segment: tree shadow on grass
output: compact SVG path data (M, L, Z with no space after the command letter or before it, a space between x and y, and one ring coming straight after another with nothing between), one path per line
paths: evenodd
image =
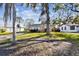
M16 41L17 43L21 43L21 42L29 42L29 41L39 41L39 42L54 42L54 41L66 41L66 39L60 40L59 39L51 39L51 36L49 36L45 34L44 35L40 35L35 37L31 37L31 38L25 38L25 39L18 40ZM41 37L48 36L49 38L41 38ZM51 39L51 40L50 39Z
M7 56L12 53L15 52L18 49L23 47L30 46L35 44L39 44L39 43L48 42L49 43L51 42L51 43L56 41L66 41L66 40L57 40L58 39L48 40L48 39L44 39L40 37L46 36L46 34L43 35L40 35L35 37L32 37L27 39L18 40L15 42L18 43L15 46L19 44L25 44L18 47L13 47L10 42L8 45L5 44L5 45L0 47L0 56ZM31 42L31 43L28 43L28 42ZM10 47L13 47L13 48L10 48ZM51 37L50 37L51 38ZM40 39L39 38L40 38Z
M24 42L26 43L32 41L36 41L36 43L28 44L30 45L39 43L44 42L48 42L61 41L68 41L66 39L60 40L54 39L50 40L47 38L48 39L44 38L46 39L40 37L48 36L45 34L44 35L40 35L35 37L27 38L19 40L16 41L16 44L20 44ZM0 48L3 47L7 48L8 47L12 46L11 43L11 42L3 44L2 45L4 46L0 46ZM51 38L51 37L50 36L50 38ZM40 39L39 40L39 38L40 38ZM0 44L0 45L1 45L2 44ZM7 45L6 46L6 44L7 44Z

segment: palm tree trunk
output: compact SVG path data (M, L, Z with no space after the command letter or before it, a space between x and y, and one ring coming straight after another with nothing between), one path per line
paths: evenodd
M13 6L12 7L13 11L12 9L13 15L13 44L15 44L16 36L15 27L16 15L15 6L16 5L12 4Z
M46 28L47 34L48 35L50 35L50 22L49 13L49 9L48 4L47 2L45 6L46 12L46 16L47 18L46 23L46 27L47 29Z

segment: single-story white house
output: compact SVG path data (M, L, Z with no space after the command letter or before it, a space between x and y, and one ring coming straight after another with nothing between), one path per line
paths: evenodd
M21 26L19 27L18 28L16 23L15 30L17 32L24 31L24 29L23 25L19 25ZM11 26L7 26L6 31L7 32L13 32L13 27ZM0 29L3 29L5 27L1 26Z
M61 33L62 32L79 32L79 24L65 24L63 26L62 24L59 28Z
M33 30L44 31L46 30L46 24L34 24L30 25L30 28L28 29ZM50 32L52 28L52 25L50 25Z
M34 30L43 31L47 28L46 27L45 25L37 24L34 24L30 25L29 31L30 30Z
M36 31L36 29L39 30L40 30L40 28L41 24L34 24L30 25L30 28L28 29L33 30L35 29Z
M22 28L15 28L16 33L17 32L24 31L24 27L20 27ZM6 31L9 32L13 32L13 28L11 27L7 27Z

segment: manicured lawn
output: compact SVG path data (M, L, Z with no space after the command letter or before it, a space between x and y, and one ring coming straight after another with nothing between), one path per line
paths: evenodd
M10 32L2 32L4 33L0 32L0 35L8 35L12 33Z
M52 36L53 34L52 38L54 35L55 38L59 38L61 41L61 39L65 39L71 41L73 41L79 43L79 33L69 33L57 32L52 32Z
M68 33L56 32L51 32L52 37L51 35L51 37L47 37L45 34L47 33L28 33L21 35L17 36L17 39L25 39L37 37L42 38L46 38L55 39L53 38L58 39L71 39L69 38L74 39L79 39L79 33ZM43 35L45 36L42 36Z
M46 34L47 33L28 33L21 35L17 36L17 40L27 39L32 38L40 37L41 38L47 38L47 36L42 36Z
M23 40L30 39L41 38L53 40L53 39L56 40L64 40L64 39L75 42L79 43L79 33L68 33L56 32L51 32L51 37L49 37L45 35L47 33L28 33L21 35L19 35L15 38L18 40ZM11 40L5 40L7 41L2 41L4 42L9 41ZM11 33L7 33L5 34L10 34ZM2 34L4 35L5 33Z
M27 39L32 38L38 37L41 38L47 38L51 40L55 39L58 40L64 40L64 39L72 41L79 42L79 33L68 33L56 32L51 32L51 37L49 37L43 34L47 34L45 33L29 33L18 36L17 35L17 40ZM42 36L43 35L45 36Z

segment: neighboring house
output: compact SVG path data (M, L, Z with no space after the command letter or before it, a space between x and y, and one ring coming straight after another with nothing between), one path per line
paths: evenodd
M33 30L44 31L46 30L46 24L42 25L43 24L34 24L29 26L31 27L28 29ZM52 26L50 26L50 30L52 30Z
M20 27L17 27L17 23L15 27L16 32L24 31L24 28L21 24ZM13 32L13 27L11 26L7 26L6 32ZM5 27L1 26L0 29L3 29Z
M44 30L46 26L45 25L42 29L41 26L43 25L39 24L34 24L29 26L31 27L28 29L32 30L36 30L41 31L43 28Z
M20 27L22 28L15 28L16 33L17 32L24 31L24 27ZM6 31L9 32L13 32L13 28L11 27L7 27Z
M79 24L63 24L65 25L61 25L59 28L61 32L79 32Z

